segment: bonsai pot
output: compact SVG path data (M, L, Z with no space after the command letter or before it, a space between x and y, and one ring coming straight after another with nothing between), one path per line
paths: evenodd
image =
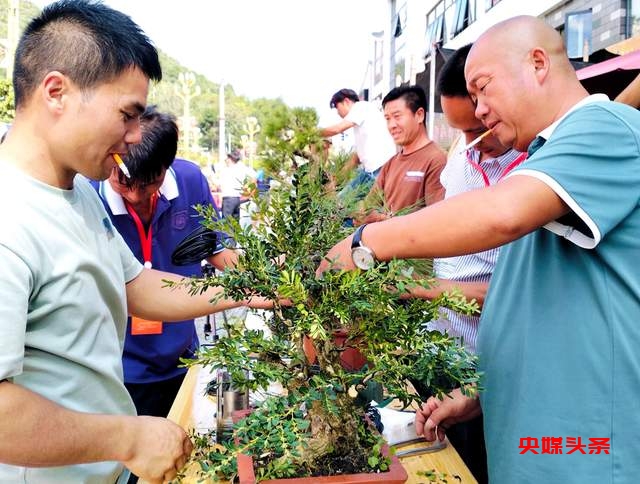
M340 355L342 367L349 371L356 371L362 368L367 362L358 349L350 347L346 347ZM305 336L304 341L304 352L310 362L315 363L317 355L316 350L311 339ZM343 347L348 337L346 330L335 330L333 334L335 346L339 347Z
M349 474L318 477L308 477L266 480L261 482L269 484L311 484L315 483L322 484L355 484L372 483L401 484L407 481L408 475L396 455L392 455L389 471L376 473ZM238 476L240 484L254 484L257 482L255 477L252 457L244 454L239 454L237 458L238 472ZM383 452L388 452L388 447L384 446Z
M268 484L311 484L315 483L324 484L363 484L370 483L403 484L408 479L408 475L397 456L392 454L388 472L333 475L335 476L308 477L264 480L260 482ZM244 454L237 454L238 478L240 484L256 484L256 479L254 471L253 460L251 456ZM245 417L253 411L252 409L245 409L233 412L232 416L234 423ZM389 449L386 444L382 450L385 455L388 455Z

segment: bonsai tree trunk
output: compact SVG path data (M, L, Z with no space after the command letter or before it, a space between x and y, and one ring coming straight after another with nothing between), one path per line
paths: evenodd
M359 434L357 430L361 424L359 420L363 418L365 412L357 411L354 400L345 393L338 395L336 402L337 411L331 412L317 401L309 411L310 426L313 437L310 442L310 446L305 452L311 460L332 453L345 456L354 453L358 455L364 455L359 440Z

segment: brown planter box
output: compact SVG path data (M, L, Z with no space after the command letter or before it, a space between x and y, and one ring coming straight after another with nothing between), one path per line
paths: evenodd
M392 454L389 471L377 473L350 474L331 476L278 479L260 481L267 484L311 484L315 483L324 484L363 484L370 483L403 484L408 479L408 475L397 456ZM253 466L253 460L251 456L243 454L237 455L238 477L240 484L256 484L256 479ZM253 411L250 409L233 412L233 420L236 422L245 417ZM383 448L383 454L388 455L389 449L386 444Z
M408 475L397 456L393 455L391 458L390 470L387 472L358 474L349 474L332 476L278 479L260 481L266 484L311 484L315 483L324 484L355 484L372 483L401 484L406 482ZM253 468L253 460L251 456L240 454L237 457L239 484L256 484L256 480ZM388 447L385 446L383 452L388 452Z

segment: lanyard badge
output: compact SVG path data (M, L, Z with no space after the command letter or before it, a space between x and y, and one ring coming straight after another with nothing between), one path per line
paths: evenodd
M144 262L144 267L150 269L152 266L152 238L153 232L152 223L149 224L148 232L146 231L143 222L132 206L125 200L124 201L128 212L134 220L140 241ZM162 321L152 321L132 316L131 321L131 335L145 335L162 334L163 330L163 325ZM151 204L151 218L155 212L158 197L157 193L152 195Z

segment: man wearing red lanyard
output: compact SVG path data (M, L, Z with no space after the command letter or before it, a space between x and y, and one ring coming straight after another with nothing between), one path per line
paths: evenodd
M129 153L124 160L132 177L127 179L119 168L114 168L108 180L93 184L98 191L113 224L123 237L136 257L147 267L188 276L201 274L200 263L177 267L170 260L175 248L187 235L200 226L200 219L193 206L198 205L214 205L207 181L196 164L180 159L174 159L177 150L178 130L173 116L159 112L153 107L148 107L141 117L142 140L140 144L131 146ZM125 384L140 415L166 416L187 370L178 366L180 357L191 357L199 344L193 319L170 324L133 317L129 319L123 354ZM235 262L235 254L220 243L209 260L219 270Z
M465 151L463 147L487 131L482 122L475 117L475 107L467 91L464 75L464 65L471 46L467 45L454 52L440 71L437 88L440 94L441 106L449 125L460 130L462 135L451 151L447 163L441 175L441 182L445 189L445 199L461 193L495 184L514 168L526 159L526 154L505 147L491 134L486 136L471 149ZM432 297L441 292L456 287L469 299L475 299L482 307L491 275L496 265L499 252L498 248L478 253L434 260L434 268L441 285L427 292ZM482 416L452 427L447 434L453 444L478 481L482 483L488 481L482 422ZM440 320L430 322L429 326L460 339L462 344L470 351L475 352L478 327L480 319L479 315L467 316L442 308Z

